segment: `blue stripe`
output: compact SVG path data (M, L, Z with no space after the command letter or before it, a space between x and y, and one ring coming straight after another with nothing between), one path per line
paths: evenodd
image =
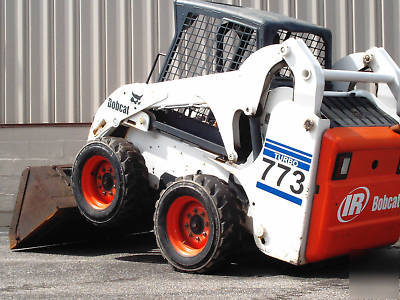
M295 153L288 150L286 150L277 146L267 143L266 142L265 147L266 147L276 151L278 151L287 155L298 159L308 163L311 163L311 159Z
M276 145L284 147L293 151L295 151L299 153L309 157L312 158L312 155L310 154L297 149L283 144L272 140L271 139L267 139L265 140L271 143L276 144Z
M275 154L276 152L266 149L265 148L263 154L270 157L275 159Z
M304 163L300 161L296 160L296 161L298 164L297 166L293 165L291 166L297 167L306 171L309 171L310 167L310 165L306 163ZM276 159L276 158L275 154L279 154L281 153L277 153L268 149L264 149L264 150L263 154L269 157ZM280 161L279 158L278 161Z
M298 161L298 163L297 167L306 171L309 171L310 167L310 165L302 162Z
M269 186L264 184L258 181L256 187L261 189L265 191L275 195L281 198L283 198L289 201L301 206L302 202L302 199L298 198L281 191Z

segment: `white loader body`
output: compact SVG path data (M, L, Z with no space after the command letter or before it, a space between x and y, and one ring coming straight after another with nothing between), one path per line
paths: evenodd
M235 182L243 188L249 202L245 208L247 229L253 234L256 245L265 254L293 264L306 264L305 252L318 170L322 135L330 126L330 120L321 117L321 103L324 95L350 94L340 91L340 83L333 83L333 91L324 92L325 81L370 82L387 84L386 93L378 98L367 92L351 92L366 97L397 121L400 121L400 70L383 49L373 48L366 52L347 57L340 61L337 70L324 70L301 39L290 39L283 43L265 47L252 54L237 71L150 84L131 84L120 87L108 97L96 113L89 135L89 141L110 135L120 125L129 127L125 138L137 147L145 159L151 187L158 189L161 176L165 173L178 177L199 173L213 175L227 182L232 174ZM189 106L208 106L214 114L225 148L228 160L222 161L218 155L175 137L151 128L151 109L177 108ZM237 163L238 155L236 151L238 110L251 117L261 110L261 120L262 150L255 159L250 155L245 163ZM279 87L270 91L269 87L275 67L283 62L289 67L294 77L294 87ZM370 65L373 72L356 72L366 53L374 58Z

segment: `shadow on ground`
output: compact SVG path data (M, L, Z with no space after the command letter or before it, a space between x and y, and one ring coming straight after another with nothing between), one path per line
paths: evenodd
M154 236L152 232L126 236L122 238L108 237L101 241L79 242L70 244L28 249L19 251L51 254L55 255L84 256L88 257L115 254L122 254L114 259L130 263L167 264L157 247ZM232 259L233 262L217 271L212 275L227 276L241 276L245 277L258 276L270 276L285 275L306 278L348 278L348 259L344 257L305 266L297 267L266 256L256 250L252 249L241 254Z
M59 255L82 256L88 256L88 257L122 253L145 253L156 250L159 254L154 236L152 232L124 235L119 237L114 235L104 235L103 237L85 241L79 241L71 243L54 245L18 250L16 251L41 253Z
M284 262L271 258L252 248L233 257L231 263L214 272L213 275L222 276L257 277L287 275L285 276L304 278L339 278L344 279L349 278L349 273L352 259L346 256L306 265L302 266L294 266ZM148 232L120 237L107 237L100 241L81 242L71 244L22 250L21 251L59 255L80 256L85 256L89 257L113 254L117 254L116 260L123 261L129 263L162 264L167 264L159 251L152 232ZM396 258L400 255L398 249L393 248L382 248L362 252L363 259L368 262L373 262L378 258L389 263L394 259L393 254Z

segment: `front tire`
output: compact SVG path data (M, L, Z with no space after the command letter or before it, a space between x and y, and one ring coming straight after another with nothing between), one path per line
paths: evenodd
M137 218L145 205L145 198L148 185L148 174L144 159L138 150L131 143L121 138L107 137L97 141L91 142L84 146L78 154L74 162L72 179L74 195L79 209L82 215L94 225L119 226L130 220Z
M226 183L216 177L207 175L195 175L178 179L164 191L156 204L156 209L154 217L154 230L157 242L162 254L174 268L179 271L197 273L203 273L211 271L227 260L235 240L235 234L239 228L239 220L240 214L239 207L236 203L237 199Z

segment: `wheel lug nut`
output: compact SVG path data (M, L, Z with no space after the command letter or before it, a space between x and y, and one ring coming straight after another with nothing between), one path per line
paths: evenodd
M104 191L101 193L104 195L106 195L106 192Z
M111 173L112 172L112 168L110 168L107 170Z
M198 213L196 212L198 211L196 207L193 211L194 213Z
M206 237L207 235L207 233L205 232L203 232L203 236Z
M209 226L209 222L206 222L205 226L208 227Z
M112 196L114 194L111 192L109 192L109 195Z
M193 235L190 231L189 236L189 237L193 237Z
M200 241L200 237L197 236L196 239L196 241L200 242L198 241Z
M203 217L205 216L205 213L203 212L202 211L200 215Z

